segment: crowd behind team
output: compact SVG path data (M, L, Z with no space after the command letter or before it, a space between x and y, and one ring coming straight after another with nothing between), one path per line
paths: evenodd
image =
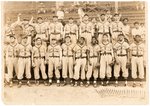
M45 22L42 17L37 17L37 22L33 22L33 16L31 20L25 19L21 20L19 14L17 21L6 26L4 40L8 40L4 45L4 56L6 71L9 80L7 80L10 87L14 86L13 85L13 75L14 71L18 80L18 87L22 87L22 80L24 77L24 73L27 80L27 85L31 87L31 69L33 69L35 82L36 85L39 85L40 73L41 71L41 76L44 82L43 82L45 86L52 85L54 81L54 76L56 79L57 86L64 86L68 84L67 80L69 77L69 84L73 86L84 86L88 87L91 82L94 87L98 87L98 79L102 80L101 81L100 85L109 85L110 78L114 75L115 81L114 85L118 87L118 77L120 77L120 71L122 71L122 76L124 79L124 85L127 86L127 82L129 75L129 68L131 71L131 75L133 79L133 87L137 86L136 85L135 79L139 78L141 81L140 85L143 86L142 80L144 79L145 55L145 30L144 23L135 22L133 23L134 27L132 29L128 23L128 18L124 18L119 14L115 13L113 16L110 14L102 14L97 16L91 20L89 15L85 14L80 20L78 25L72 17L68 18L68 22L64 25L58 20L58 16L53 16L53 22ZM23 33L19 36L15 36L14 30L16 26L21 26ZM48 73L46 73L46 65L48 65ZM62 76L63 81L59 81ZM92 77L95 80L91 80ZM106 79L106 82L103 80Z

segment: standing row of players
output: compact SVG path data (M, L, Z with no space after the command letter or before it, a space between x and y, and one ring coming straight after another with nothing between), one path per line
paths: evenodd
M104 83L103 81L106 76L106 80L107 78L106 84L109 84L109 81L112 76L112 65L114 65L113 72L116 80L115 85L118 85L118 79L121 70L123 72L122 76L124 77L125 81L125 86L127 85L128 71L129 66L131 65L132 77L134 80L138 77L143 80L144 76L144 53L145 53L144 49L145 45L143 41L144 34L140 27L131 31L137 34L129 34L131 35L126 34L121 23L118 19L119 15L115 13L116 21L108 24L106 23L108 22L102 13L101 18L101 22L98 24L103 23L101 27L99 26L98 36L94 35L93 25L88 20L88 15L84 15L82 22L79 27L79 31L77 25L74 24L72 18L69 19L69 24L65 25L64 31L61 23L57 22L57 16L53 16L55 23L51 23L49 29L44 24L28 22L33 25L36 31L35 44L32 48L31 43L31 37L26 33L24 33L21 39L18 44L18 40L11 32L10 36L10 42L7 46L5 50L5 54L6 66L8 71L9 79L10 86L14 85L12 81L13 75L13 67L15 67L15 71L19 82L18 87L21 87L22 83L23 75L25 73L28 80L26 84L30 86L31 70L31 65L34 69L34 77L38 86L39 82L39 77L40 79L39 71L41 71L43 80L45 85L52 85L53 70L57 79L57 85L60 86L60 68L62 68L62 76L64 79L62 85L66 85L66 80L69 76L70 80L70 84L76 86L78 85L78 81L80 78L80 85L83 86L83 81L86 80L86 86L89 86L90 82L90 78L93 76L94 77L93 86L96 87L97 85L97 79L100 78L102 86ZM46 73L45 64L48 64L48 76ZM60 45L59 40L64 38L64 43ZM15 23L23 25L20 20ZM50 45L47 45L47 40L50 40ZM38 18L38 22L40 22L42 18ZM115 31L112 27L116 27ZM46 28L45 32L41 32ZM136 21L135 25L139 24ZM134 81L133 86L136 85ZM137 71L140 73L137 75ZM48 83L46 82L48 77ZM130 41L131 37L133 39Z

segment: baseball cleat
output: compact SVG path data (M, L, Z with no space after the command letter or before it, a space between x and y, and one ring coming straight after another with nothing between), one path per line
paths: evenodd
M60 80L57 80L57 87L61 86L60 85Z
M70 84L72 86L74 86L73 81L71 79Z
M115 82L115 87L119 86L118 85L118 81Z
M37 87L39 85L39 81L37 81L35 83Z
M136 83L134 81L132 87L136 87Z
M97 82L95 80L93 83L93 87L97 88L95 87L97 87Z
M78 82L76 80L74 86L77 87L78 86Z
M109 85L109 81L106 81L106 86Z
M127 82L126 80L124 86L127 86Z
M21 88L22 84L21 80L20 82L19 80L18 88Z
M82 88L83 86L83 82L81 80L80 85Z
M9 87L13 87L13 83L12 80L9 84Z
M45 81L44 80L44 85L47 86L48 86L47 82Z
M91 84L90 83L88 80L85 86L86 87L87 87Z
M103 80L102 82L101 80L101 85L104 86Z
M27 86L29 86L30 88L31 84L30 81L27 81Z
M65 79L61 85L62 86L68 85L67 84L66 82Z
M52 79L49 79L48 84L49 86L52 85Z

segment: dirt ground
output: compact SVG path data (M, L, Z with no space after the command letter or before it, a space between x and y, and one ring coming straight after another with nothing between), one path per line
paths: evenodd
M20 88L17 87L17 85L14 85L11 89L9 86L5 86L3 90L3 102L6 104L51 104L72 104L76 105L81 104L81 105L86 104L91 104L89 105L96 104L147 104L148 102L147 98L148 98L146 94L147 94L145 90L145 85L143 88L139 87L133 88L131 85L131 84L127 87L122 87L124 86L120 84L120 86L118 87L114 87L113 85L107 86L99 86L96 88L95 89L92 85L87 88L85 87L72 87L69 85L68 85L64 87L57 87L55 83L51 86L45 86L42 84L41 84L38 86L37 86L33 84L31 87L24 85ZM128 95L123 94L126 92Z

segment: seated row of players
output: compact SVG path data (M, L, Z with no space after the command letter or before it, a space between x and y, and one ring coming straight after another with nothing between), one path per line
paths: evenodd
M114 65L113 73L116 80L115 85L118 86L118 78L120 75L120 71L122 71L122 75L125 80L125 86L127 86L127 79L129 75L128 69L131 64L131 75L134 80L137 78L144 79L144 52L145 54L144 48L145 46L142 40L140 35L135 35L134 40L130 45L124 41L125 37L123 34L119 34L117 38L117 42L113 45L109 39L109 34L102 34L102 41L98 43L97 37L94 37L93 36L89 46L86 41L87 41L84 37L80 37L75 45L73 43L70 36L65 36L65 42L61 45L58 43L56 38L52 38L49 46L47 47L42 44L42 40L40 37L36 37L35 46L32 47L28 42L28 37L26 36L22 37L22 40L20 44L16 43L16 39L15 36L10 35L10 44L6 48L5 53L6 65L8 72L10 83L9 81L10 86L13 86L13 80L12 82L13 74L13 69L15 66L15 72L19 81L18 87L21 87L22 83L23 75L25 72L25 76L28 80L26 85L31 85L30 81L31 77L31 64L34 71L34 78L36 82L36 85L39 85L40 74L39 73L41 70L42 77L45 85L51 85L53 82L53 71L57 80L57 85L60 86L60 68L62 68L62 74L63 80L62 84L63 86L67 84L66 81L67 78L70 78L70 84L78 87L78 79L80 82L80 86L83 86L85 79L86 81L85 87L90 85L90 80L92 76L94 77L93 86L97 88L97 79L100 78L102 86L104 83L104 78L107 78L106 85L109 85L109 81L112 76L112 65ZM45 64L48 64L48 76L46 72ZM134 81L133 86L136 86L136 83ZM142 87L142 81L141 84Z
M35 29L36 34L35 37L36 38L40 37L45 43L42 43L46 45L46 41L47 42L54 38L58 40L66 38L64 37L66 36L70 36L73 43L76 44L77 39L80 37L84 37L87 41L87 45L89 45L91 41L92 36L98 37L97 38L100 43L101 41L102 36L104 33L108 33L110 38L111 38L113 44L115 44L117 37L120 34L124 34L124 35L126 39L129 43L132 43L133 37L135 37L135 35L140 35L143 40L145 37L145 30L144 26L139 26L139 23L137 22L134 23L135 28L131 29L129 25L128 24L128 19L126 18L123 19L123 21L120 21L120 16L119 14L115 14L113 18L114 20L109 21L109 19L105 14L101 14L99 18L99 21L97 21L93 19L93 22L89 21L89 17L86 13L84 16L78 24L79 25L75 24L73 18L69 18L69 23L68 23L64 26L58 21L58 17L57 16L53 16L53 22L48 22L47 20L45 23L42 17L38 17L37 19L37 23L33 23L33 17L30 21L26 19L25 19L22 21L20 21L20 15L18 16L18 20L12 24L8 25L6 25L5 31L5 35L15 34L15 28L17 25L21 26L25 35L28 36L29 41L30 45L33 40L32 37L32 33ZM19 43L20 43L19 39L18 42Z

